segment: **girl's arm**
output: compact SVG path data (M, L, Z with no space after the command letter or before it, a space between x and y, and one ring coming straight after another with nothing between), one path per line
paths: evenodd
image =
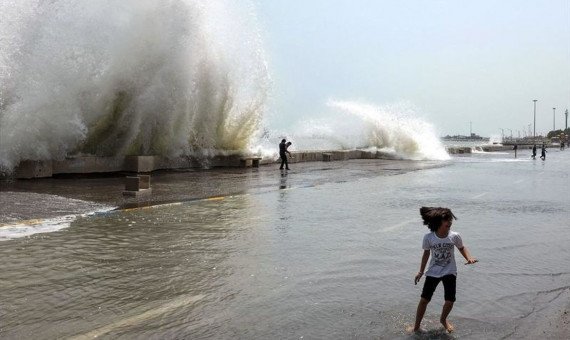
M469 252L466 247L462 247L464 248L458 248L460 252L467 261L465 264L473 264L477 262L478 262L478 260L473 258Z
M420 270L415 277L415 284L417 284L421 278L424 273L425 268L427 264L430 254L430 250L424 250L422 257L421 262Z

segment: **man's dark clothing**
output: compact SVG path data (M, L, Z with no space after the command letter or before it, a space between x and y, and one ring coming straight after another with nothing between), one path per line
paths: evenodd
M284 165L288 171L289 170L288 165L287 157L286 154L287 150L287 146L285 142L281 142L279 145L279 153L281 160L281 164L280 169L283 169Z

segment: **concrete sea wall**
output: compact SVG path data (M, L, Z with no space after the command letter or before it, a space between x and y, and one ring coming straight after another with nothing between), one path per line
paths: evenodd
M22 161L11 176L19 179L51 177L60 174L79 174L120 172L147 173L157 170L172 169L199 169L221 167L252 167L251 159L245 163L244 159L257 156L247 155L233 154L235 155L220 155L209 158L182 157L172 158L161 156L120 156L110 157L88 156L78 156L68 157L63 160L45 161ZM361 150L320 150L316 151L293 151L288 163L339 161L354 159L393 159L392 155L378 151L374 152ZM487 145L478 147L483 151L488 152L513 150L513 145ZM471 147L450 147L446 149L449 154L470 154L472 151ZM262 158L258 163L263 164L271 164L279 162L279 158ZM519 149L533 148L528 145L520 145Z
M218 167L252 167L252 161L244 162L244 159L256 156L234 154L236 155L220 155L209 158L201 159L190 157L169 158L161 156L120 156L115 157L79 156L68 157L63 160L45 161L22 161L11 176L19 179L44 178L60 174L80 174L121 172L146 173L158 170L169 169L213 168ZM380 152L373 152L358 150L320 150L318 151L298 151L292 152L292 156L289 160L290 163L332 161L340 161L354 159L360 159L391 158L388 154ZM279 158L262 158L259 164L271 164L279 162Z

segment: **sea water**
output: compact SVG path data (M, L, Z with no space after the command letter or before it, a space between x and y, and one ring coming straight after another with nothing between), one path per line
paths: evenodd
M530 159L529 150L500 154L490 153L459 156L443 162L360 160L341 162L292 164L292 171L282 173L273 166L263 166L258 170L222 170L153 174L156 194L173 192L166 203L153 208L85 214L110 202L113 187L120 187L120 178L53 179L31 182L3 183L2 192L36 201L37 209L11 218L42 218L43 212L54 211L43 207L38 196L76 198L77 213L64 229L20 237L7 234L0 246L2 280L0 322L0 336L4 339L35 338L56 338L255 339L566 339L570 335L567 317L570 295L570 250L569 151L549 150L546 161ZM422 236L429 230L420 223L420 206L448 206L458 218L451 228L461 234L466 246L479 263L465 266L458 251L457 301L449 319L457 330L448 336L438 323L443 299L443 288L439 287L425 314L423 334L410 334L423 281L414 286L413 279L420 266ZM92 184L93 195L82 188ZM61 215L73 214L68 205ZM100 191L94 183L107 183Z

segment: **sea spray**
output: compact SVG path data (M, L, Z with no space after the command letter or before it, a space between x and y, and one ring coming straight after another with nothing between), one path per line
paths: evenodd
M269 76L260 37L251 7L238 8L221 1L211 0L205 1L175 0L158 2L149 0L101 1L2 1L0 8L0 169L11 170L22 160L39 160L60 159L71 154L92 154L101 156L158 154L168 156L197 155L246 150L260 125L269 87Z
M304 120L292 131L287 136L293 140L294 149L299 150L364 149L375 151L380 151L394 158L420 160L446 160L450 158L443 145L439 139L433 126L417 116L419 109L408 103L398 103L380 106L351 101L341 101L331 100L327 103L326 118L312 118ZM283 134L274 134L273 143Z

